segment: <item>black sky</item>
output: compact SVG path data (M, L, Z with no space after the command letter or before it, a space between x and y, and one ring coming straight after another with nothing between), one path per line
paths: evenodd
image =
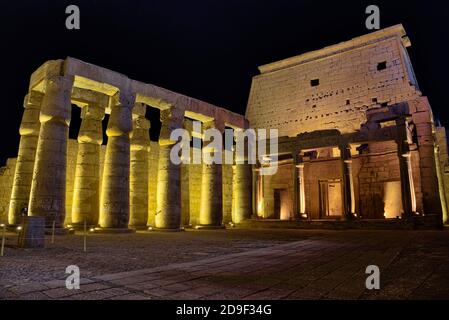
M447 88L449 71L449 4L445 1L372 1L244 0L208 1L130 0L126 1L100 0L80 1L44 0L22 1L2 1L0 9L0 32L2 58L0 132L1 136L0 165L9 157L16 157L19 140L18 130L22 113L22 103L31 73L45 61L70 56L120 72L134 79L153 84L218 105L244 115L252 76L257 74L257 66L337 43L367 33L365 8L370 4L379 5L381 14L381 28L399 23L403 24L412 42L409 52L422 92L429 97L435 115L449 128L449 97ZM78 5L81 12L81 30L67 30L65 26L65 7L70 4Z

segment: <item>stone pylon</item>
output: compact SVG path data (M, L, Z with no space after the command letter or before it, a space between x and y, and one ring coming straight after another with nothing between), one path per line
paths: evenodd
M130 178L130 215L129 226L133 228L140 229L146 228L148 217L148 161L150 142L149 133L150 125L150 121L145 118L146 105L142 104L136 104L133 111L133 130L131 134Z
M29 199L33 174L33 170L40 127L39 116L43 97L42 93L32 91L24 98L24 111L19 132L21 136L15 172L9 209L8 222L11 225L16 225L20 223L21 212L24 208L28 208Z
M35 161L30 195L29 212L29 216L44 216L46 219L46 226L50 226L54 223L57 228L63 227L65 215L66 177L67 155L67 147L68 133L71 115L71 92L73 84L73 79L61 76L54 76L45 80L45 90L39 119L41 123Z
M221 135L224 130L224 124L222 127L214 121L210 121L203 124L203 130L216 129L217 135L213 142L209 142L207 145L203 145L203 159L202 170L201 193L201 199L199 221L199 227L214 228L222 228L223 212L223 208L222 201L223 197L222 192L222 148L219 149L213 146L216 138L222 139ZM205 161L208 157L212 157L215 159L220 159L219 163ZM208 140L207 136L205 140Z
M102 187L101 192L99 226L107 231L120 231L117 229L128 230L129 214L129 181L130 159L130 139L129 135L132 130L132 109L134 105L134 97L120 94L111 98L111 112L106 132L108 139L104 163Z
M157 197L157 206L155 220L155 228L163 230L180 230L181 218L181 165L173 162L170 158L171 149L176 142L170 139L171 132L176 129L182 128L184 115L184 110L176 107L172 107L165 110L161 110L160 118L162 123L161 131L159 141L159 155L158 174Z
M85 224L90 227L97 225L99 217L100 177L100 149L103 138L102 127L102 122L105 110L104 106L99 106L95 104L90 104L83 107L81 115L82 121L78 137L78 150L75 175L73 196L72 209L72 225L80 227Z

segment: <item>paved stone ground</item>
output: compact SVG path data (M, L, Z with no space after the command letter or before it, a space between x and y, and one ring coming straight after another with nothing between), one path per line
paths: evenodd
M347 230L343 231L258 229L254 230L233 229L224 231L191 231L180 233L141 233L130 235L93 235L88 237L88 253L82 252L83 240L80 235L56 237L55 244L49 244L46 249L26 250L14 248L16 236L9 234L5 257L0 257L0 299L7 299L449 299L449 231L367 231ZM65 267L74 263L80 267L82 280L81 290L69 290L65 288ZM370 291L365 288L365 268L372 263L380 267L381 274L381 289Z

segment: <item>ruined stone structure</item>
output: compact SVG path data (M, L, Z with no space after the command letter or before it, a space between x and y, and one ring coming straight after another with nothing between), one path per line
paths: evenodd
M17 159L10 159L0 173L0 223L19 224L22 207L28 207L30 216L45 216L47 226L56 223L57 227L88 225L102 230L124 232L149 226L163 230L179 230L184 226L219 228L228 222L241 223L245 221L290 220L298 223L314 221L400 221L430 221L437 225L448 221L449 171L445 129L435 125L428 100L420 92L407 51L410 43L402 26L398 25L335 45L259 67L261 74L253 78L245 117L229 111L152 85L139 82L118 73L71 58L47 62L33 73L24 103L24 112L20 132L21 138ZM233 165L175 164L170 161L170 152L175 142L169 139L171 132L179 127L192 131L192 120L202 121L203 129L215 128L222 132L228 127L239 131L248 128L278 129L280 135L277 158L278 170L275 175L260 175L261 164L254 165L252 171L245 158ZM158 142L149 140L150 122L145 118L147 107L160 109L161 131ZM77 140L68 139L72 105L81 108L81 125ZM107 120L107 145L103 144L102 124ZM205 143L201 152L206 156L214 152ZM271 153L264 158L274 158Z
M258 167L254 171L255 182L253 188L254 214L261 218L314 220L319 219L334 219L349 220L358 216L366 219L403 218L415 217L424 215L436 217L436 221L447 220L447 200L449 193L446 138L444 128L436 128L428 100L420 92L406 48L411 44L402 26L397 25L338 44L259 67L261 74L253 78L246 115L252 128L273 128L279 130L280 141L278 159L279 169L277 174L272 176L257 175Z
M63 60L48 61L32 74L28 93L25 98L23 119L20 129L21 137L17 160L10 159L2 175L2 221L12 225L20 224L22 208L27 207L29 216L45 216L47 226L54 224L59 228L66 226L81 227L98 227L99 231L124 232L149 226L163 230L178 230L187 225L198 225L202 227L219 228L235 216L242 220L250 216L251 199L244 194L250 187L250 168L247 164L227 165L201 165L175 164L170 161L170 150L176 142L169 139L173 130L184 127L191 130L193 120L201 121L204 127L215 127L223 131L225 127L241 130L248 127L248 123L243 116L192 98L152 85L133 80L121 74L71 58ZM149 140L150 122L145 117L147 108L160 108L161 131L158 143ZM81 108L81 124L77 140L69 140L68 135L71 118L72 106ZM102 125L105 114L109 115L106 132L108 140L106 145L102 145L103 138ZM239 203L232 205L233 197L239 198ZM249 209L242 213L241 207Z

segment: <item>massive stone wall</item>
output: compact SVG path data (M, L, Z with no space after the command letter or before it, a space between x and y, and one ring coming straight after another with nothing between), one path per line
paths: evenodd
M366 121L365 110L371 106L379 104L392 104L420 96L400 31L394 32L379 31L340 44L258 68L263 72L253 78L246 114L252 128L278 128L280 136L294 136L300 133L326 129L337 129L344 133L360 129L360 125Z
M360 208L364 218L374 219L389 218L394 218L402 215L400 175L399 162L397 151L397 145L393 142L378 142L368 144L369 154L362 154L356 159L358 163L358 170L353 171L359 184L360 196ZM419 153L416 151L411 151L411 158L413 182L416 200L416 206L417 212L422 212L422 203L421 180L419 166Z

